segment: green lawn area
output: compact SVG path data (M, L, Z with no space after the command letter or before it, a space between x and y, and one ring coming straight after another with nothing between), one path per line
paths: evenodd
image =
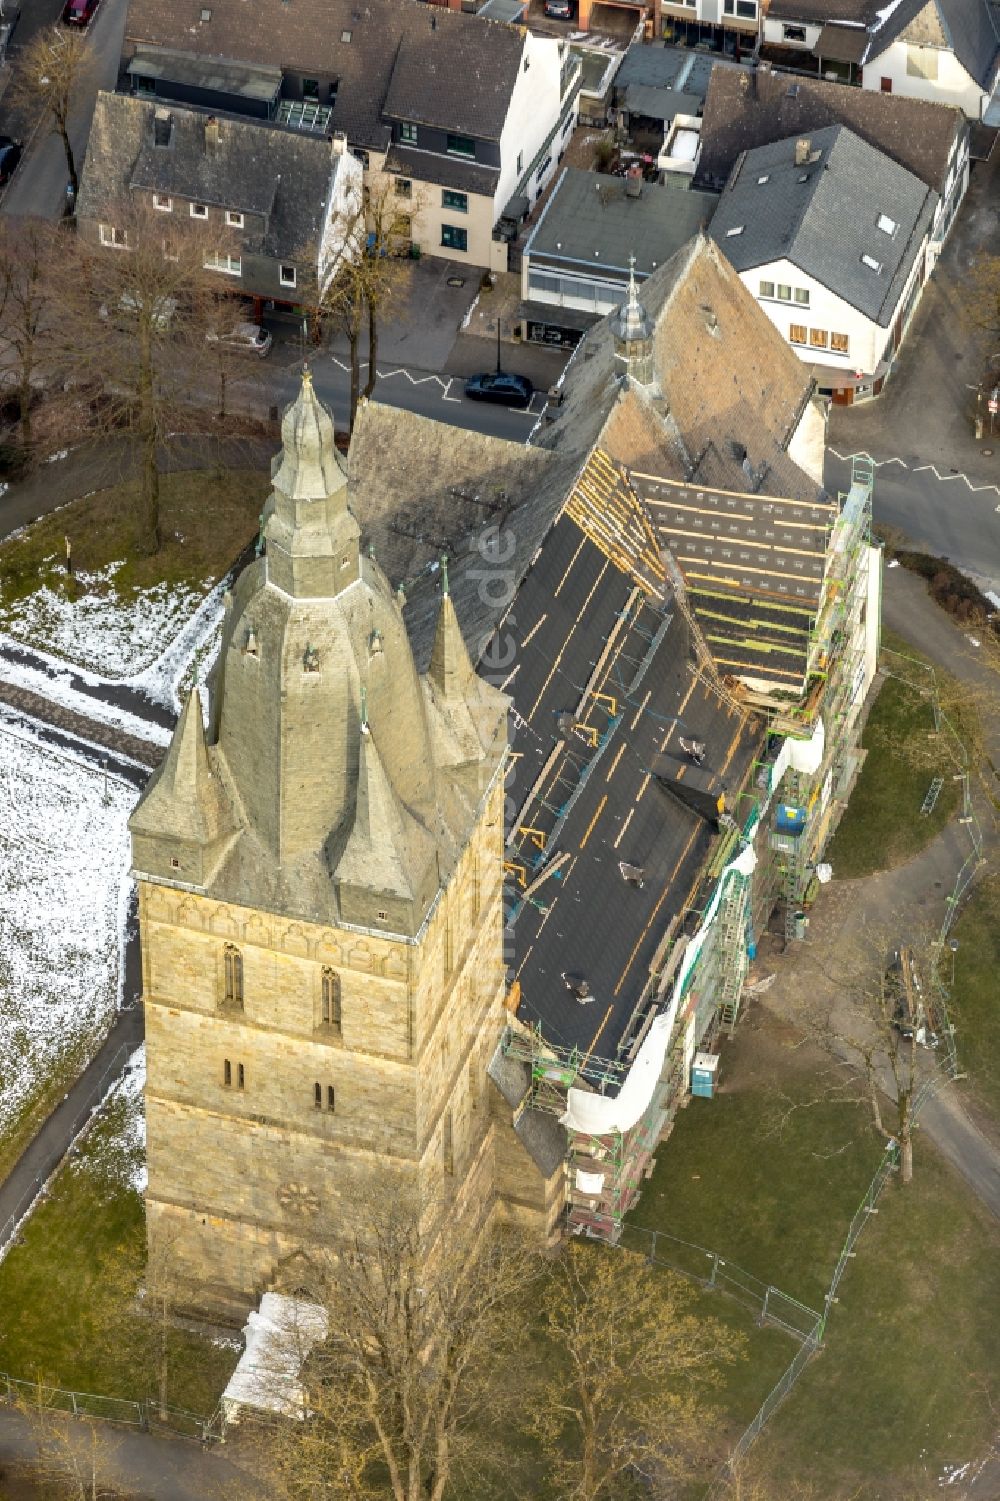
M138 484L134 480L82 497L44 517L0 544L0 601L6 605L35 591L41 583L64 586L65 537L71 540L74 572L94 573L122 560L113 582L119 594L144 590L161 583L187 585L195 589L222 576L257 530L259 515L268 491L267 476L256 470L173 471L160 477L161 549L154 557L131 557L134 507Z
M0 1370L14 1377L104 1396L138 1399L153 1393L152 1323L138 1314L135 1293L141 1273L145 1232L142 1196L131 1184L141 1145L129 1146L128 1112L138 1106L117 1094L56 1178L49 1198L38 1206L0 1267ZM211 1415L238 1357L238 1349L220 1346L181 1330L171 1330L168 1402L196 1414Z
M957 1030L956 1042L961 1069L970 1077L967 1085L977 1101L987 1108L1000 1127L1000 1041L997 1034L1000 1017L1000 878L992 876L978 882L952 933L959 946L955 954L955 985L951 1006L952 1018ZM946 983L950 980L950 954L945 952L943 973Z
M928 1142L919 1142L913 1183L903 1190L898 1184L886 1192L839 1290L839 1302L830 1314L825 1351L812 1362L762 1438L758 1458L781 1490L782 1477L810 1477L824 1501L917 1501L937 1494L944 1470L979 1459L996 1434L996 1415L990 1405L1000 1367L1000 1279L997 1275L1000 1229Z
M976 1380L995 1372L1000 1354L1000 1281L994 1272L1000 1232L930 1146L918 1139L914 1183L905 1191L894 1181L863 1236L831 1316L826 1343L756 1451L777 1497L811 1478L822 1501L846 1501L863 1478L865 1501L914 1500L912 1467L922 1452L935 1478L946 1464L967 1460L993 1436L988 1403ZM794 1046L794 1035L760 1009L724 1048L720 1092L713 1101L693 1099L682 1113L629 1224L653 1227L723 1254L746 1271L818 1310L852 1216L862 1199L883 1149L859 1106L823 1098L835 1080L819 1057ZM745 1412L747 1370L735 1370L730 1377L734 1402Z
M901 864L922 850L948 823L960 804L960 785L951 780L957 768L951 737L935 735L930 701L912 685L922 680L920 670L889 655L882 660L891 673L906 673L907 681L892 675L885 680L871 711L861 739L868 754L840 825L825 854L838 878L847 879L863 876ZM922 816L920 808L932 781L938 775L946 780L931 814ZM922 659L906 642L887 633L884 645Z

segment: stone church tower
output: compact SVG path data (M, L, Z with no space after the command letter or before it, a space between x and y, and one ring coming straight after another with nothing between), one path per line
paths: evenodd
M398 604L377 562L363 554L330 419L307 375L284 419L265 518L266 553L241 576L228 609L207 737L197 692L188 699L167 755L132 816L133 861L139 884L147 1048L148 1230L151 1255L164 1258L197 1307L236 1314L270 1286L293 1286L311 1247L351 1228L353 1201L361 1185L410 1183L482 1212L492 1200L496 1170L486 1071L503 1022L502 896L503 794L507 699L475 675L445 586L430 669L419 676Z

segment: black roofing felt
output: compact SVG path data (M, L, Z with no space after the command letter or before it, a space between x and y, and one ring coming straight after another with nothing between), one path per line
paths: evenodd
M657 755L677 749L678 735L691 735L707 743L705 764L735 795L754 755L759 734L718 701L716 694L691 672L687 626L641 594L564 513L520 589L516 603L514 673L506 685L514 700L511 740L516 766L508 789L517 818L507 857L525 872L510 884L514 967L521 989L519 1016L554 1044L613 1059L648 978L648 966L670 922L683 909L714 835L707 821L659 786L649 771ZM611 647L594 683L579 730L569 727L560 713L574 713L609 641ZM564 863L526 898L519 895L544 866L564 855ZM586 978L592 997L583 1003L566 987L563 972ZM644 869L641 888L621 877L619 862ZM560 737L566 740L561 755L549 762ZM543 783L525 801L546 765Z

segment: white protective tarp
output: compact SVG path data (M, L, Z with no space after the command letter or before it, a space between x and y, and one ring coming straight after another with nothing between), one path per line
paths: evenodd
M243 1407L278 1412L284 1416L304 1417L305 1396L300 1379L302 1366L309 1352L327 1337L328 1321L325 1309L317 1305L276 1293L264 1293L258 1312L251 1312L244 1330L245 1349L222 1397L223 1415L228 1424L238 1423Z
M576 1187L579 1192L589 1195L597 1195L602 1191L605 1179L605 1174L586 1171L582 1169L577 1169L575 1177Z

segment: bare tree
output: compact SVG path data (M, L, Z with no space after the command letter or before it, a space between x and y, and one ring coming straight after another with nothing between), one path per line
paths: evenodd
M440 1501L448 1494L475 1494L480 1487L473 1477L490 1458L490 1446L481 1443L482 1425L507 1411L516 1389L514 1353L521 1341L521 1323L511 1309L534 1273L535 1260L515 1238L477 1230L454 1213L435 1215L435 1228L429 1231L412 1196L403 1191L393 1199L352 1201L353 1226L347 1242L317 1268L315 1298L328 1314L330 1338L309 1362L303 1415L268 1438L268 1454L283 1495L293 1501L321 1501L391 1495L394 1501Z
M745 1356L745 1340L717 1321L692 1312L693 1290L678 1278L647 1263L644 1258L623 1249L614 1253L572 1242L554 1266L542 1296L543 1326L552 1344L537 1399L533 1400L531 1425L542 1446L557 1494L564 1501L602 1501L619 1496L626 1478L637 1471L659 1482L689 1474L698 1458L710 1414L706 1396L719 1379L723 1365Z
M54 1501L112 1501L119 1494L109 1483L109 1474L118 1444L107 1428L93 1421L70 1419L66 1414L45 1408L42 1389L38 1388L33 1398L18 1404L28 1418L35 1444L35 1454L31 1467L32 1474L43 1486L42 1494Z
M96 87L96 61L87 33L56 26L40 31L20 52L7 100L32 118L41 107L51 133L59 134L63 144L70 186L75 200L79 187L78 169L69 133L70 117L89 91Z
M51 268L61 252L60 237L50 224L40 220L6 218L0 225L0 359L17 393L21 444L26 455L30 452L32 441L31 411L33 400L33 384L42 362L46 333L51 334L52 302Z
M350 355L350 405L348 431L352 431L360 396L370 397L376 386L379 324L383 311L402 293L409 276L409 262L404 258L409 246L413 220L421 205L419 197L399 195L396 181L386 181L379 187L366 191L365 199L349 206L335 226L336 234L345 248L335 275L325 287L314 290L319 333L332 324L347 336ZM360 369L361 339L366 331L368 342L368 374L362 389Z
M137 442L139 469L135 549L141 555L155 554L160 548L159 486L161 450L168 444L184 411L204 397L203 385L213 378L213 355L205 334L211 328L220 281L211 268L216 250L204 231L187 220L179 225L140 202L126 202L114 211L114 225L105 229L114 244L95 245L80 236L60 267L56 303L62 340L59 355L74 381L94 388L105 427L129 432Z

